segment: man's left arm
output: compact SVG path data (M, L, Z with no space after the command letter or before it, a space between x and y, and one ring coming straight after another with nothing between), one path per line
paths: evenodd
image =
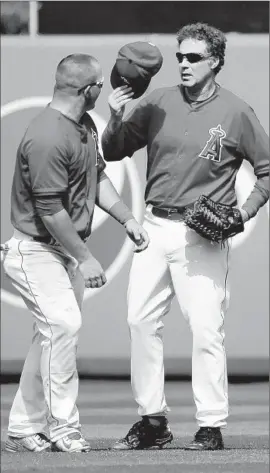
M124 203L109 178L104 171L101 171L99 175L99 180L97 184L97 188L96 205L110 215L121 224L125 227L126 232L129 237L136 245L135 253L145 250L149 244L149 238L147 233L143 227L137 222L131 211Z
M241 115L242 129L241 140L239 146L239 150L243 157L248 160L254 169L254 173L257 178L256 182L252 191L243 205L241 211L244 222L255 216L260 208L268 201L269 197L269 139L265 131L259 121L252 108L248 107Z

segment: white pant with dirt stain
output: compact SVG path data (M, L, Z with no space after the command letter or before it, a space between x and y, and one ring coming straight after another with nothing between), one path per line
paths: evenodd
M34 321L34 333L32 343L25 362L17 392L11 410L9 419L8 434L17 437L22 437L49 430L51 440L55 442L69 433L80 430L79 415L76 405L78 393L78 376L76 366L76 357L78 334L81 324L81 308L84 290L84 280L78 269L76 260L61 251L60 246L53 246L33 241L21 240L13 237L6 244L4 264L4 269L14 286L20 293L26 305L33 315Z
M135 254L132 262L128 292L128 321L131 339L131 380L134 397L139 406L138 412L140 416L149 415L164 415L169 411L164 394L164 370L162 333L164 317L170 309L172 298L176 295L182 312L190 327L193 337L192 368L192 385L195 404L197 409L196 418L199 426L224 427L228 416L228 400L226 358L224 346L224 314L228 304L229 295L227 278L228 274L229 242L222 246L208 241L186 226L181 220L175 221L154 216L151 211L152 207L147 205L144 227L150 236L150 245L145 251Z

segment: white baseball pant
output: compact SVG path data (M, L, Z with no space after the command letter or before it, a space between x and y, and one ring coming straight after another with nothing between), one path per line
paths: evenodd
M139 415L164 415L169 411L164 394L164 371L162 329L164 316L168 313L174 295L176 295L182 312L190 327L193 337L192 366L192 385L194 400L197 408L196 417L199 426L224 427L228 416L228 397L226 359L224 344L224 314L229 301L228 276L229 242L222 246L208 241L186 226L181 220L175 221L154 216L151 211L152 206L147 205L144 226L150 237L150 246L144 251L134 255L130 273L128 293L128 321L131 339L131 380L134 397L139 406L138 411Z
M34 321L34 332L31 346L24 365L19 386L10 413L8 430L9 436L22 437L49 430L50 438L54 442L63 437L68 433L80 431L79 414L76 405L78 393L78 376L76 366L76 357L78 334L81 324L81 308L84 290L84 281L75 259L61 251L60 246L53 246L33 241L28 241L24 235L22 239L12 237L6 244L7 249L4 262L4 269L14 286L20 293L26 305L33 315Z

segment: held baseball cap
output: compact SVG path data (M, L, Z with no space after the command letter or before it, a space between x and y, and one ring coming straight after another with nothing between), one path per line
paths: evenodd
M163 62L163 57L158 47L151 43L147 42L139 42L130 43L125 45L119 50L117 59L111 73L111 79L110 77L111 84L114 89L118 87L126 84L131 86L134 93L133 98L138 98L145 92L149 85L152 77L160 70Z

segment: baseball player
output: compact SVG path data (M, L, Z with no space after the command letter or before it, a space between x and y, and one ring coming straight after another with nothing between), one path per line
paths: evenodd
M11 198L11 220L14 227L14 235L5 245L4 270L32 313L34 320L34 331L32 343L22 373L19 386L10 413L6 449L10 452L26 451L41 452L50 449L63 452L88 452L91 445L82 437L78 410L76 406L78 391L78 376L76 366L76 352L81 321L81 310L84 288L100 288L106 283L106 276L100 264L91 253L86 242L91 233L91 226L95 203L126 227L127 234L136 243L138 252L144 250L148 244L148 236L145 230L139 225L121 199L104 171L105 165L98 150L97 133L94 122L85 111L93 109L103 84L102 69L94 57L83 54L73 54L61 60L56 71L56 82L52 101L30 124L18 148Z
M102 138L105 161L116 161L132 155L139 149L147 146L147 180L145 192L146 210L144 224L151 241L147 251L133 257L128 292L128 321L131 339L131 379L133 392L141 419L133 425L127 435L112 447L116 449L137 449L164 445L173 439L166 416L169 410L164 393L164 373L162 331L165 317L169 310L172 298L176 296L183 314L189 325L193 336L192 367L192 383L198 429L192 442L184 447L190 450L215 450L224 448L221 428L225 427L228 414L228 401L226 359L224 345L224 317L229 301L228 267L230 252L230 243L227 239L224 245L208 241L183 223L184 210L190 207L201 194L232 207L237 206L235 183L237 173L244 159L251 163L257 180L251 193L240 210L244 222L255 216L268 199L269 163L268 138L251 107L231 92L218 85L216 78L224 63L226 38L220 30L206 24L198 23L184 26L177 34L178 50L176 54L182 84L155 90L147 96L123 119L125 106L133 97L134 89L125 85L115 88L109 98L111 116ZM141 50L136 59L139 65Z

